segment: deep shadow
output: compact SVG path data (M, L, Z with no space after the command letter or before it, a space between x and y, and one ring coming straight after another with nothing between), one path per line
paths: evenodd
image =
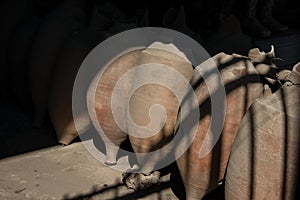
M286 192L287 178L288 154L288 143L289 139L288 138L289 128L288 124L289 124L287 113L288 113L286 106L286 102L285 100L287 96L288 95L284 93L286 92L282 89L283 90L279 90L282 102L282 104L283 112L285 113L284 118L284 127L283 146L283 161L282 184L282 191L281 198L284 199L285 199Z
M35 129L31 127L31 118L32 114L28 112L25 112L14 104L13 102L9 103L0 102L0 155L0 159L41 149L56 145L59 145L57 141L56 135L54 130L51 124L47 124L43 129Z
M52 126L50 125L43 129L33 129L30 125L31 114L26 113L24 117L22 111L15 109L15 105L5 105L0 108L1 113L0 118L0 159L7 157L25 153L36 150L56 145L58 145L56 136ZM184 199L185 194L184 187L178 170L175 167L168 171L174 179L176 184L165 182L160 185L145 191L134 193L121 197L117 197L118 188L122 186L122 184L118 184L96 190L95 190L90 194L84 194L72 199L85 199L111 190L115 190L117 199L131 199L146 196L154 192L158 192L168 187L174 187L173 191L180 199ZM253 43L261 47L269 47L270 43L275 42L279 44L283 44L292 40L291 48L281 48L278 55L286 55L288 58L284 65L294 63L295 59L298 55L294 55L300 51L296 48L296 44L299 39L299 32L296 31L291 33L297 35L292 38L287 35L282 36L277 34L268 39L260 39L254 38ZM224 186L221 185L205 197L205 199L220 199L224 198L222 195L224 191ZM238 87L245 86L249 83L242 77L241 79L226 85L226 89L229 93ZM201 111L201 119L210 112L209 108L211 103L209 98L200 105ZM94 138L93 137L95 146L104 154L105 154L104 144L100 137ZM218 163L220 152L214 152L213 161L214 159L213 172L219 168ZM133 151L127 140L121 148L129 151ZM157 7L155 3L159 1L155 1L152 10L155 10L149 14L152 15L156 15ZM220 66L220 69L230 66L235 60ZM119 158L126 155L121 152L119 152L118 157ZM152 17L151 20L160 25L162 21L155 21ZM253 164L256 156L253 154L251 159ZM286 169L284 169L284 174L283 179L285 184L286 181L285 177ZM252 146L254 150L254 143L255 139L253 136L252 141ZM295 199L300 199L299 190ZM194 86L195 88L200 85L201 81ZM187 169L190 162L189 159L187 163ZM251 192L253 189L254 185L251 185ZM202 18L203 22L208 19ZM259 81L261 80L253 80L253 82ZM252 175L254 175L255 171L252 171ZM297 184L299 186L299 177ZM256 130L252 130L253 134ZM216 175L212 174L212 178ZM201 26L196 28L201 29ZM284 140L287 141L287 136ZM287 147L285 143L285 150ZM134 158L129 160L134 160Z
M251 172L250 179L250 187L249 191L250 191L249 195L249 199L253 199L254 185L254 177L255 169L254 171L255 161L255 148L254 143L255 145L255 139L254 118L254 114L252 110L252 109L249 110L250 114L250 125L251 123L250 129L251 127L250 133L251 131L250 141L251 145L250 146L250 152L252 152L252 153L249 159L250 159L251 166L249 166L250 168L250 174Z

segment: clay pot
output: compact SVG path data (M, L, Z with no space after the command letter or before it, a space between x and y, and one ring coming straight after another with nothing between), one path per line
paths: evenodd
M16 101L21 108L26 111L32 111L32 101L28 85L28 81L27 76L24 76L24 74L27 74L28 66L29 59L30 53L34 39L39 28L40 22L37 18L33 18L22 24L18 25L15 32L12 37L11 47L10 52L9 59L9 63L11 67L11 73L12 77L11 84L12 88Z
M38 32L32 48L28 73L29 81L29 85L34 104L35 116L32 125L38 128L42 127L45 122L45 119L47 115L49 89L52 76L52 72L55 65L60 54L63 43L72 33L82 28L85 24L85 15L84 10L85 0L66 0L51 13L47 15Z
M226 112L220 111L219 116L225 116L224 126L220 137L209 153L200 158L200 150L203 145L204 138L208 133L208 129L213 120L211 116L211 103L207 85L203 81L198 71L194 69L194 75L191 81L198 99L200 112L199 126L195 137L191 145L185 153L176 161L185 187L187 200L198 200L204 197L205 194L216 188L224 177L225 170L232 144L237 132L241 121L248 108L256 98L260 97L263 93L263 85L252 63L247 58L239 56L228 55L220 53L212 58L221 73L221 77L225 87L226 97ZM213 137L218 135L218 133L212 132ZM179 146L178 148L183 148Z
M72 106L72 93L75 80L78 71L84 59L94 47L105 39L103 31L107 26L106 20L103 16L98 14L96 10L94 10L94 14L87 28L79 32L74 34L69 38L67 40L62 48L60 57L53 71L53 75L49 95L49 112L51 120L56 132L59 143L67 145L78 136L78 131L75 126L73 117ZM88 113L83 113L78 120L82 123L77 128L81 127L81 131L86 130L90 124ZM85 103L85 94L79 95L82 99Z
M142 50L135 50L124 54L118 57L111 62L104 72L100 71L95 77L90 86L88 90L87 97L87 105L89 114L92 122L94 126L99 133L105 144L106 150L106 164L111 165L116 164L117 153L121 144L127 137L127 133L119 127L114 118L111 105L113 91L117 93L122 93L122 100L121 104L125 105L123 107L119 104L114 106L119 106L117 116L124 120L122 124L125 124L126 120L126 100L129 94L128 94L131 87L133 76L127 82L122 85L122 89L119 90L115 89L116 84L120 79L123 75L136 66Z
M138 64L140 65L152 63L147 67L141 67L136 70L132 88L137 87L131 97L129 105L129 112L130 116L127 116L127 128L131 145L135 153L146 153L161 149L164 145L168 144L173 137L175 132L175 126L179 109L179 105L181 100L177 98L172 90L172 86L176 87L178 91L186 91L186 85L182 85L178 83L178 76L181 75L188 81L191 77L193 68L191 64L181 52L172 44L154 43L141 53ZM140 169L144 174L148 174L153 171L155 164L169 152L162 152L159 158L150 158L142 154L138 154L137 157ZM155 64L162 64L168 67L167 72ZM143 80L153 82L138 87L141 81L143 82ZM165 110L163 111L156 107L151 107L155 105L159 105ZM177 71L177 76L170 72L173 70ZM133 122L130 119L132 118Z
M227 200L238 199L295 199L297 175L299 171L299 147L300 141L299 133L300 127L300 120L299 116L300 110L300 90L299 86L300 80L300 62L293 68L293 72L289 74L288 81L277 92L264 98L257 99L243 119L236 138L231 150L226 177L225 186L225 195Z
M7 0L1 2L0 11L0 50L0 81L1 87L0 94L0 98L7 98L10 93L9 83L10 83L10 69L8 61L8 57L10 44L14 31L17 25L31 18L34 13L34 9L32 4L30 0Z
M116 164L116 157L120 144L128 137L127 132L129 135L129 139L135 153L154 151L170 141L175 130L174 131L179 105L178 101L171 91L162 86L155 84L142 86L136 90L132 91L139 79L149 80L154 73L150 76L148 69L142 68L136 69L137 66L148 63L154 62L164 64L169 66L188 79L190 78L192 71L192 67L190 63L173 53L173 46L169 45L153 44L145 50L141 49L128 52L112 61L103 73L99 72L95 77L89 89L87 97L88 108L91 119L95 127L101 136L106 146L106 164ZM150 106L154 104L160 104L166 109L167 117L167 122L160 132L153 137L147 138L143 138L135 137L129 134L135 134L136 130L134 125L128 119L129 113L134 122L142 126L149 122L149 117L144 113L148 113ZM120 88L116 88L116 83L128 72L134 69L133 73L128 73L128 79L125 79ZM171 77L164 73L163 76L171 84L177 84L175 78ZM113 92L121 95L122 99L117 99L117 103L112 98ZM138 159L138 163L143 163L142 158ZM116 112L113 115L112 103ZM153 167L152 165L147 172L151 172ZM159 116L152 116L159 121ZM113 117L116 117L122 121L117 120ZM143 76L148 74L148 77Z

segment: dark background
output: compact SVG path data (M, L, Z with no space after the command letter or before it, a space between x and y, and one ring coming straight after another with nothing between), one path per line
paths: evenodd
M30 91L27 84L27 79L28 73L27 69L31 52L31 46L35 39L35 32L43 22L56 8L62 4L63 0L19 0L9 1L0 2L0 36L1 43L0 84L1 88L0 101L0 158L3 158L39 149L58 144L56 136L49 117L46 120L42 128L32 127L31 123L33 119L34 113ZM262 50L269 51L271 44L275 46L276 56L284 60L276 64L282 67L290 67L300 61L300 22L299 18L300 10L299 4L297 0L275 0L272 12L274 18L289 28L287 31L279 33L273 32L269 37L260 37L243 30L240 25L241 19L237 17L244 8L237 4L238 0L174 0L170 2L162 0L142 0L138 1L118 0L110 0L119 10L125 14L125 17L129 22L132 17L139 16L140 11L144 12L146 7L148 11L148 26L163 27L167 27L163 22L163 18L167 10L172 7L178 11L182 5L185 10L185 15L186 25L193 34L212 56L219 52L232 53L238 53L246 55L249 50L254 47L258 47ZM26 38L31 38L31 41L20 38L18 39L24 43L28 42L28 48L21 53L20 59L23 63L23 67L16 70L12 69L11 60L11 54L17 53L12 48L12 42L15 41L14 35L23 25L28 23L28 21L35 21L37 25L30 26L33 31L27 29L23 34L32 33L32 37L23 37ZM109 1L102 0L86 0L84 4L84 8L86 16L86 26L88 26L94 11L95 5L101 6ZM16 95L12 87L14 80L14 76L18 79L22 78L25 98ZM24 11L25 6L19 8L18 5L23 5L25 1L28 7L33 9L33 14L10 23L11 19L19 13ZM104 38L117 33L117 31L109 33L104 27L103 32ZM107 15L111 24L118 20L108 14ZM60 31L53 29L52 32L47 32L50 35ZM21 103L27 98L27 107ZM80 32L82 27L79 27L74 33ZM235 15L237 18L228 18ZM120 31L127 30L122 27ZM109 9L106 13L112 13ZM13 60L15 63L19 60ZM22 36L22 32L18 34Z

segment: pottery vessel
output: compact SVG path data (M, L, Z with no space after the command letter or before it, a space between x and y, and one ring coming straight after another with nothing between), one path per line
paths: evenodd
M194 70L194 75L191 81L198 99L200 113L199 126L195 137L191 145L185 153L176 161L185 187L186 195L187 200L197 200L201 199L208 193L219 185L224 177L230 151L238 130L241 121L249 106L253 103L255 99L263 95L263 85L259 76L253 65L248 58L240 56L228 55L223 53L219 53L212 58L220 72L222 83L224 84L226 96L224 100L225 104L225 114L221 109L218 116L221 116L220 121L214 122L212 118L211 102L210 98L215 94L209 94L208 88L198 71ZM209 129L210 123L222 123L222 116L225 117L222 131L211 151L203 157L200 156L200 151L207 133L212 135L210 141L219 135L214 129ZM179 146L178 148L184 148Z
M28 73L29 85L34 105L34 110L35 116L32 125L37 128L43 127L48 113L48 101L50 84L52 80L53 69L57 62L64 42L71 34L81 29L86 23L84 8L85 2L84 0L65 0L63 3L47 16L41 25L34 41L30 57Z
M297 190L296 185L299 162L299 149L300 139L299 135L300 127L300 90L299 86L300 80L300 64L298 63L288 77L286 83L275 93L264 98L257 99L244 117L239 129L236 139L232 147L229 160L225 183L225 196L227 200L238 199L295 199L295 195Z
M175 91L185 91L188 87L183 83L178 81L180 75L188 83L192 75L192 65L188 60L183 53L172 44L164 44L156 42L151 45L141 53L138 64L146 66L138 68L135 75L132 88L136 88L130 99L129 108L129 116L127 118L127 127L129 135L129 139L135 153L148 153L162 148L171 141L176 131L175 127L179 110L179 106L182 100L175 96L177 92ZM151 158L141 155L136 155L142 172L146 174L152 172L156 163L160 161L169 152L161 152L160 158ZM143 86L137 88L137 85L144 81L149 81L152 83L141 85ZM167 68L163 68L161 65L165 66ZM134 122L130 121L131 118Z
M67 145L71 143L78 135L78 132L83 132L88 129L91 123L87 112L83 112L77 120L80 124L75 127L74 116L72 109L72 92L76 76L81 65L85 58L92 50L96 46L106 38L103 31L107 28L108 24L107 19L98 13L96 6L93 15L87 27L69 37L64 44L61 51L61 54L54 68L50 85L49 98L48 102L50 119L55 129L59 143ZM86 92L77 96L82 98L79 100L86 106ZM82 91L87 91L87 87Z

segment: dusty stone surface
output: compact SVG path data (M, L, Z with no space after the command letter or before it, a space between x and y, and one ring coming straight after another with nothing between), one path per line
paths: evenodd
M134 200L132 199L151 200L177 200L170 188L169 174L162 177L159 185L143 191L136 192L132 189L128 189L122 182L122 173L102 164L92 157L84 147L80 141L64 147L58 144L54 130L51 126L44 129L33 129L31 126L32 114L24 112L13 103L5 103L0 101L0 200L46 200L69 199L102 200L115 199Z
M122 182L121 172L116 171L100 163L90 155L80 142L67 146L56 146L28 153L6 158L0 160L0 199L6 200L7 199L21 200L28 199L52 200L61 199L93 199L97 200L112 199L130 199L153 200L158 199L173 200L177 199L172 192L169 186L169 174L161 178L162 183L154 188L138 192L127 188Z

